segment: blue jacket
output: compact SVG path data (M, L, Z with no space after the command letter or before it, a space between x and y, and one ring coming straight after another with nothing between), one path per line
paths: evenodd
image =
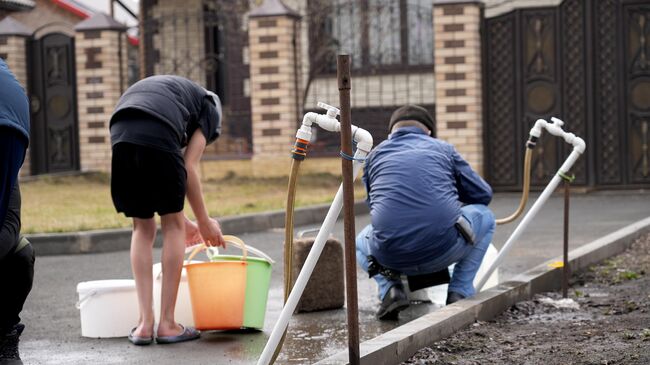
M370 251L384 266L397 267L422 264L434 259L456 242L459 234L454 226L460 215L461 204L489 204L492 197L492 189L469 165L458 153L452 145L427 135L418 127L402 127L392 134L371 152L366 163L363 179L368 195L373 235L370 239Z
M30 117L28 100L25 91L8 67L4 60L0 59L0 127L9 127L17 130L24 136L28 144L29 140L30 126Z

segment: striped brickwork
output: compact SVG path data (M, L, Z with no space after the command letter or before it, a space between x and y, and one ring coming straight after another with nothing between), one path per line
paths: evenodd
M86 30L77 32L75 39L78 111L80 166L82 171L110 171L111 155L111 150L109 128L109 120L115 106L125 87L125 76L121 81L120 72L124 77L127 67L126 47L127 43L125 32L116 30ZM121 46L123 52L118 52Z
M300 102L300 63L299 59L300 51L293 47L298 47L299 42L293 42L300 37L299 19L293 16L280 15L251 18L249 22L250 82L252 117L253 153L256 158L284 155L289 155L298 125Z
M442 1L434 4L435 66L436 111L437 131L438 137L453 144L460 153L476 171L483 174L483 143L481 57L481 40L479 31L482 15L482 6L480 2L469 1L459 2Z

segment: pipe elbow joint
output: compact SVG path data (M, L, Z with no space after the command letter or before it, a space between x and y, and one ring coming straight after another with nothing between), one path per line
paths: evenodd
M529 132L530 136L536 137L537 138L541 137L542 131L542 129L549 123L545 120L543 119L538 119L535 123L534 125Z
M581 154L585 151L586 147L586 145L585 141L581 138L576 136L573 142L574 150Z
M320 115L314 112L309 112L305 114L303 118L302 125L305 126L311 127L314 122L315 124L317 117Z
M366 130L359 127L353 126L353 132L354 140L357 144L357 148L363 151L368 153L372 149L373 143L373 138L371 134Z

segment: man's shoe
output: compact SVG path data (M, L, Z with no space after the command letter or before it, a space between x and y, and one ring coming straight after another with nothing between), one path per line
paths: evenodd
M408 307L410 303L402 285L393 285L383 299L376 315L379 320L398 320L398 313Z
M20 358L18 348L19 338L24 329L24 324L19 324L14 326L13 330L8 333L0 335L0 365L22 365L23 363Z
M447 305L452 304L460 300L465 299L465 296L456 292L450 291L448 294L446 301L446 303Z

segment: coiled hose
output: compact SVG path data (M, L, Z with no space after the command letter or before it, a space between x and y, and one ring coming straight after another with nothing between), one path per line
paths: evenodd
M291 155L292 160L287 192L287 196L285 216L285 229L284 252L284 302L285 304L291 292L292 284L292 265L293 251L294 223L293 221L294 215L296 188L299 170L301 163L305 158L307 153L308 141L297 138L294 144ZM286 328L282 337L271 359L270 364L273 364L279 355L287 333Z

